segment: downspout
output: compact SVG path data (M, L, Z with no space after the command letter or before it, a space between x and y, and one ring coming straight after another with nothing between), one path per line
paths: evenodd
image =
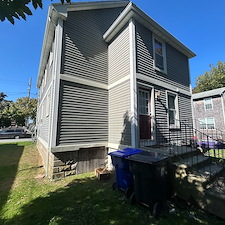
M134 149L135 148L137 147L138 140L137 142L137 89L136 70L136 48L135 31L135 27L134 20L131 18L129 22L129 33L130 53L130 86L131 106L131 145Z
M224 95L224 91L221 95L221 99L222 109L223 115L224 125L225 127L225 112L224 101L224 97L223 99Z

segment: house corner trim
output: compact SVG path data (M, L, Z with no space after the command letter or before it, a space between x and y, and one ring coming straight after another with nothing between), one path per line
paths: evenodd
M136 53L135 31L135 27L134 20L132 19L130 19L129 24L129 34L130 54L130 86L131 106L131 146L134 148L138 147L137 146L137 89L136 70Z

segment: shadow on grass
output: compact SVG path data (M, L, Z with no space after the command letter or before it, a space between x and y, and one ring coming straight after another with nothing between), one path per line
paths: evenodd
M39 197L23 207L20 214L18 214L10 220L4 221L4 224L12 224L17 225L21 224L25 225L36 224L54 224L63 225L74 224L78 225L83 224L93 225L124 224L145 224L149 216L149 212L146 208L146 213L143 214L143 209L140 210L140 206L134 207L130 205L121 193L111 191L111 183L102 183L94 177L83 179L78 179L70 183L64 188L59 189L55 192L49 193L49 195L45 197Z
M1 144L0 147L0 212L7 201L10 191L15 179L18 169L18 165L22 154L24 149L24 146L20 146L16 143L14 144ZM1 220L0 218L0 222L1 224Z

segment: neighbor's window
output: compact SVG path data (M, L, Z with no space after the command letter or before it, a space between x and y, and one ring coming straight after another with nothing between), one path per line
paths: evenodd
M200 125L200 129L215 129L215 122L214 118L201 118L200 120L199 118Z
M213 107L212 102L212 98L205 98L204 100L204 104L206 111L208 109L212 109Z
M177 96L176 94L168 93L167 97L168 99L168 112L169 126L172 127L178 127L179 123L179 118L178 105L178 101Z
M166 63L165 54L166 56L165 51L165 43L162 42L154 38L154 59L155 67L159 69L160 71L165 72L166 72Z

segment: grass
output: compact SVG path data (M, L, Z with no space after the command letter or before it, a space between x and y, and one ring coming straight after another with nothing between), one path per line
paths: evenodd
M175 206L176 209L174 213L169 213L158 219L154 219L147 208L139 205L132 206L121 191L113 191L111 187L113 179L107 182L102 182L96 179L93 173L89 173L69 177L62 180L52 181L43 177L44 173L38 153L35 147L31 142L22 143L0 144L0 224L9 225L70 225L131 225L135 224L146 225L172 225L198 224L211 225L224 224L224 221L212 215L192 207L186 207L183 203L181 207Z
M225 159L225 149L210 149L209 151L209 155L213 157L224 159Z

